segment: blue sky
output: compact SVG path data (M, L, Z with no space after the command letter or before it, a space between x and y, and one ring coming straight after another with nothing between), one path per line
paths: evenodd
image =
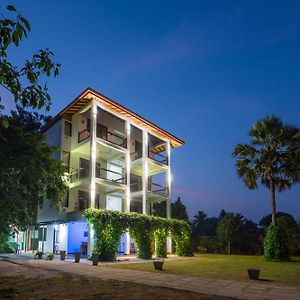
M300 55L300 1L260 1L103 1L93 0L79 1L39 1L26 1L11 1L31 23L32 31L28 39L22 43L18 51L11 51L10 58L18 64L40 48L50 48L55 54L55 59L62 64L61 73L57 79L48 81L53 101L51 113L55 114L88 86L92 87L151 120L186 141L186 145L173 151L173 199L180 195L191 217L199 210L203 210L209 215L217 215L221 209L238 212L257 221L271 210L268 190L248 191L237 178L231 153L236 142L247 142L247 131L256 120L272 113L281 116L285 122L300 125ZM290 212L300 219L300 186L278 195L278 210ZM9 96L1 89L1 94L9 107Z

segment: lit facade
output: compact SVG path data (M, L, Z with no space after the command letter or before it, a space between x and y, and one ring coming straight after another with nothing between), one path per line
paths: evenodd
M171 167L171 149L181 146L184 142L171 134L114 101L93 90L88 88L56 116L43 130L48 144L57 146L59 150L55 154L55 158L61 160L67 167L68 171L66 175L68 186L68 195L58 211L47 202L38 212L36 235L39 235L38 248L48 252L65 250L69 253L79 252L90 253L93 247L93 231L82 217L82 212L89 207L121 211L133 211L145 214L152 214L155 203L166 202L166 212L165 217L170 217ZM130 239L129 234L124 234L120 242L119 251L128 254L134 250L134 245Z

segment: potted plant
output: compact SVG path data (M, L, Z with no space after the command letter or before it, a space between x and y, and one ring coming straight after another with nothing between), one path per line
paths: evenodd
M79 263L80 262L81 252L76 252L75 255L75 263Z
M97 253L93 253L92 256L91 260L92 258L92 264L96 266L97 264L98 266L99 258L99 254Z
M60 251L60 260L65 260L66 256L66 251Z
M42 259L44 255L44 252L42 251L37 251L35 254L35 258L38 259Z
M258 280L259 278L260 273L260 269L253 269L251 268L246 271L248 271L249 279L252 280Z
M162 270L163 264L164 264L164 260L156 259L158 260L154 260L153 263L155 269L158 270Z
M54 255L55 254L51 253L47 255L47 260L53 260L54 256Z

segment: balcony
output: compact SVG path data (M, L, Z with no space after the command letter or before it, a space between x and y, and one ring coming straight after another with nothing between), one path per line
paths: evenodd
M153 193L160 196L167 197L169 194L168 188L165 186L157 183L153 183L151 179L152 178L149 178L148 183L148 192ZM142 191L142 177L140 176L135 175L131 174L130 191L133 193Z
M87 139L87 137L88 139L90 135L90 131L87 129L85 129L80 132L78 132L78 143L79 143Z
M121 147L126 148L127 148L127 141L125 137L115 133L110 132L107 128L107 127L101 124L97 124L97 138L100 138L108 142Z
M122 136L112 132L108 131L106 127L100 124L97 124L97 130L96 134L97 138L103 139L104 140L112 144L120 147L127 148L127 142L126 138ZM87 128L77 133L79 134L78 135L78 143L80 143L90 137L90 130L91 129Z
M96 167L96 178L97 178L103 179L109 182L122 184L126 184L126 177L124 173L120 172L101 167L97 162Z
M69 169L69 173L66 175L69 177L69 181L70 183L74 183L87 178L89 177L89 169L87 168L83 168L75 169L70 167Z
M161 196L166 197L169 195L168 189L167 187L160 184L154 183L153 183L148 186L148 190L151 192Z

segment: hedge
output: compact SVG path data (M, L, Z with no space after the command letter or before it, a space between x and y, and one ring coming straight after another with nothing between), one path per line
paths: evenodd
M116 259L115 255L118 249L119 241L122 235L128 229L137 246L137 255L139 258L150 259L152 256L151 242L155 239L156 247L156 257L166 257L167 252L166 245L167 236L170 233L176 244L176 254L180 256L192 256L191 245L191 232L190 225L185 221L173 219L169 219L132 212L122 212L99 209L89 208L84 211L83 215L88 221L90 226L93 226L95 234L95 243L94 252L100 254L100 261L111 261Z

